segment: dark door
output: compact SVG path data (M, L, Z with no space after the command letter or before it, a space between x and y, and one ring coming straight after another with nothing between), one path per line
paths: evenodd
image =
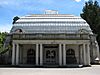
M72 49L68 49L66 52L66 64L76 64L77 62L75 55L75 51Z
M36 55L35 50L31 49L30 48L27 52L27 64L35 64L36 58L35 57Z
M46 64L51 65L56 64L57 58L57 54L56 50L50 49L52 50L46 50L46 51L45 55L46 53L46 58L45 61L46 59Z
M58 45L44 45L44 48L43 53L44 53L43 57L43 61L44 65L58 65L58 57L59 59L58 54L59 50L58 49Z

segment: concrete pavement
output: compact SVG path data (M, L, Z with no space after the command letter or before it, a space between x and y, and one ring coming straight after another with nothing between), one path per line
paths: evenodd
M100 75L100 65L94 65L91 67L77 68L0 68L0 75Z

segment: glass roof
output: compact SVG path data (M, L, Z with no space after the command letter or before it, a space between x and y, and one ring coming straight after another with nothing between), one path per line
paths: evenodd
M23 32L28 33L75 33L79 31L80 29L84 29L88 31L89 32L91 32L91 30L89 26L86 22L85 20L84 20L80 17L75 16L71 15L59 14L51 15L53 14L49 15L44 14L42 15L34 15L26 16L22 17L18 20L16 22L13 26L11 30L11 32L15 32L17 29L21 29Z

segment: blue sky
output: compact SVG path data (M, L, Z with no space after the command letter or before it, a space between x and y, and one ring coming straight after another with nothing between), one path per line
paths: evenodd
M12 25L13 17L16 16L24 16L30 14L43 14L45 9L46 11L47 9L52 10L58 10L60 14L72 14L78 16L79 16L82 11L82 9L84 5L85 1L89 1L87 0L0 0L0 31L9 31L11 29ZM99 3L100 5L100 0L97 0Z

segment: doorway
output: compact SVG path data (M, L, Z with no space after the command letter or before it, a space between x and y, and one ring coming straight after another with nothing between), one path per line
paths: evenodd
M68 49L66 52L66 64L76 64L77 62L75 55L75 51L72 49Z
M27 64L33 64L34 65L36 61L36 53L34 49L29 49L27 52Z
M57 65L58 63L58 53L59 49L58 51L58 45L45 45L44 48L44 58L43 56L44 60L44 64L47 65Z

